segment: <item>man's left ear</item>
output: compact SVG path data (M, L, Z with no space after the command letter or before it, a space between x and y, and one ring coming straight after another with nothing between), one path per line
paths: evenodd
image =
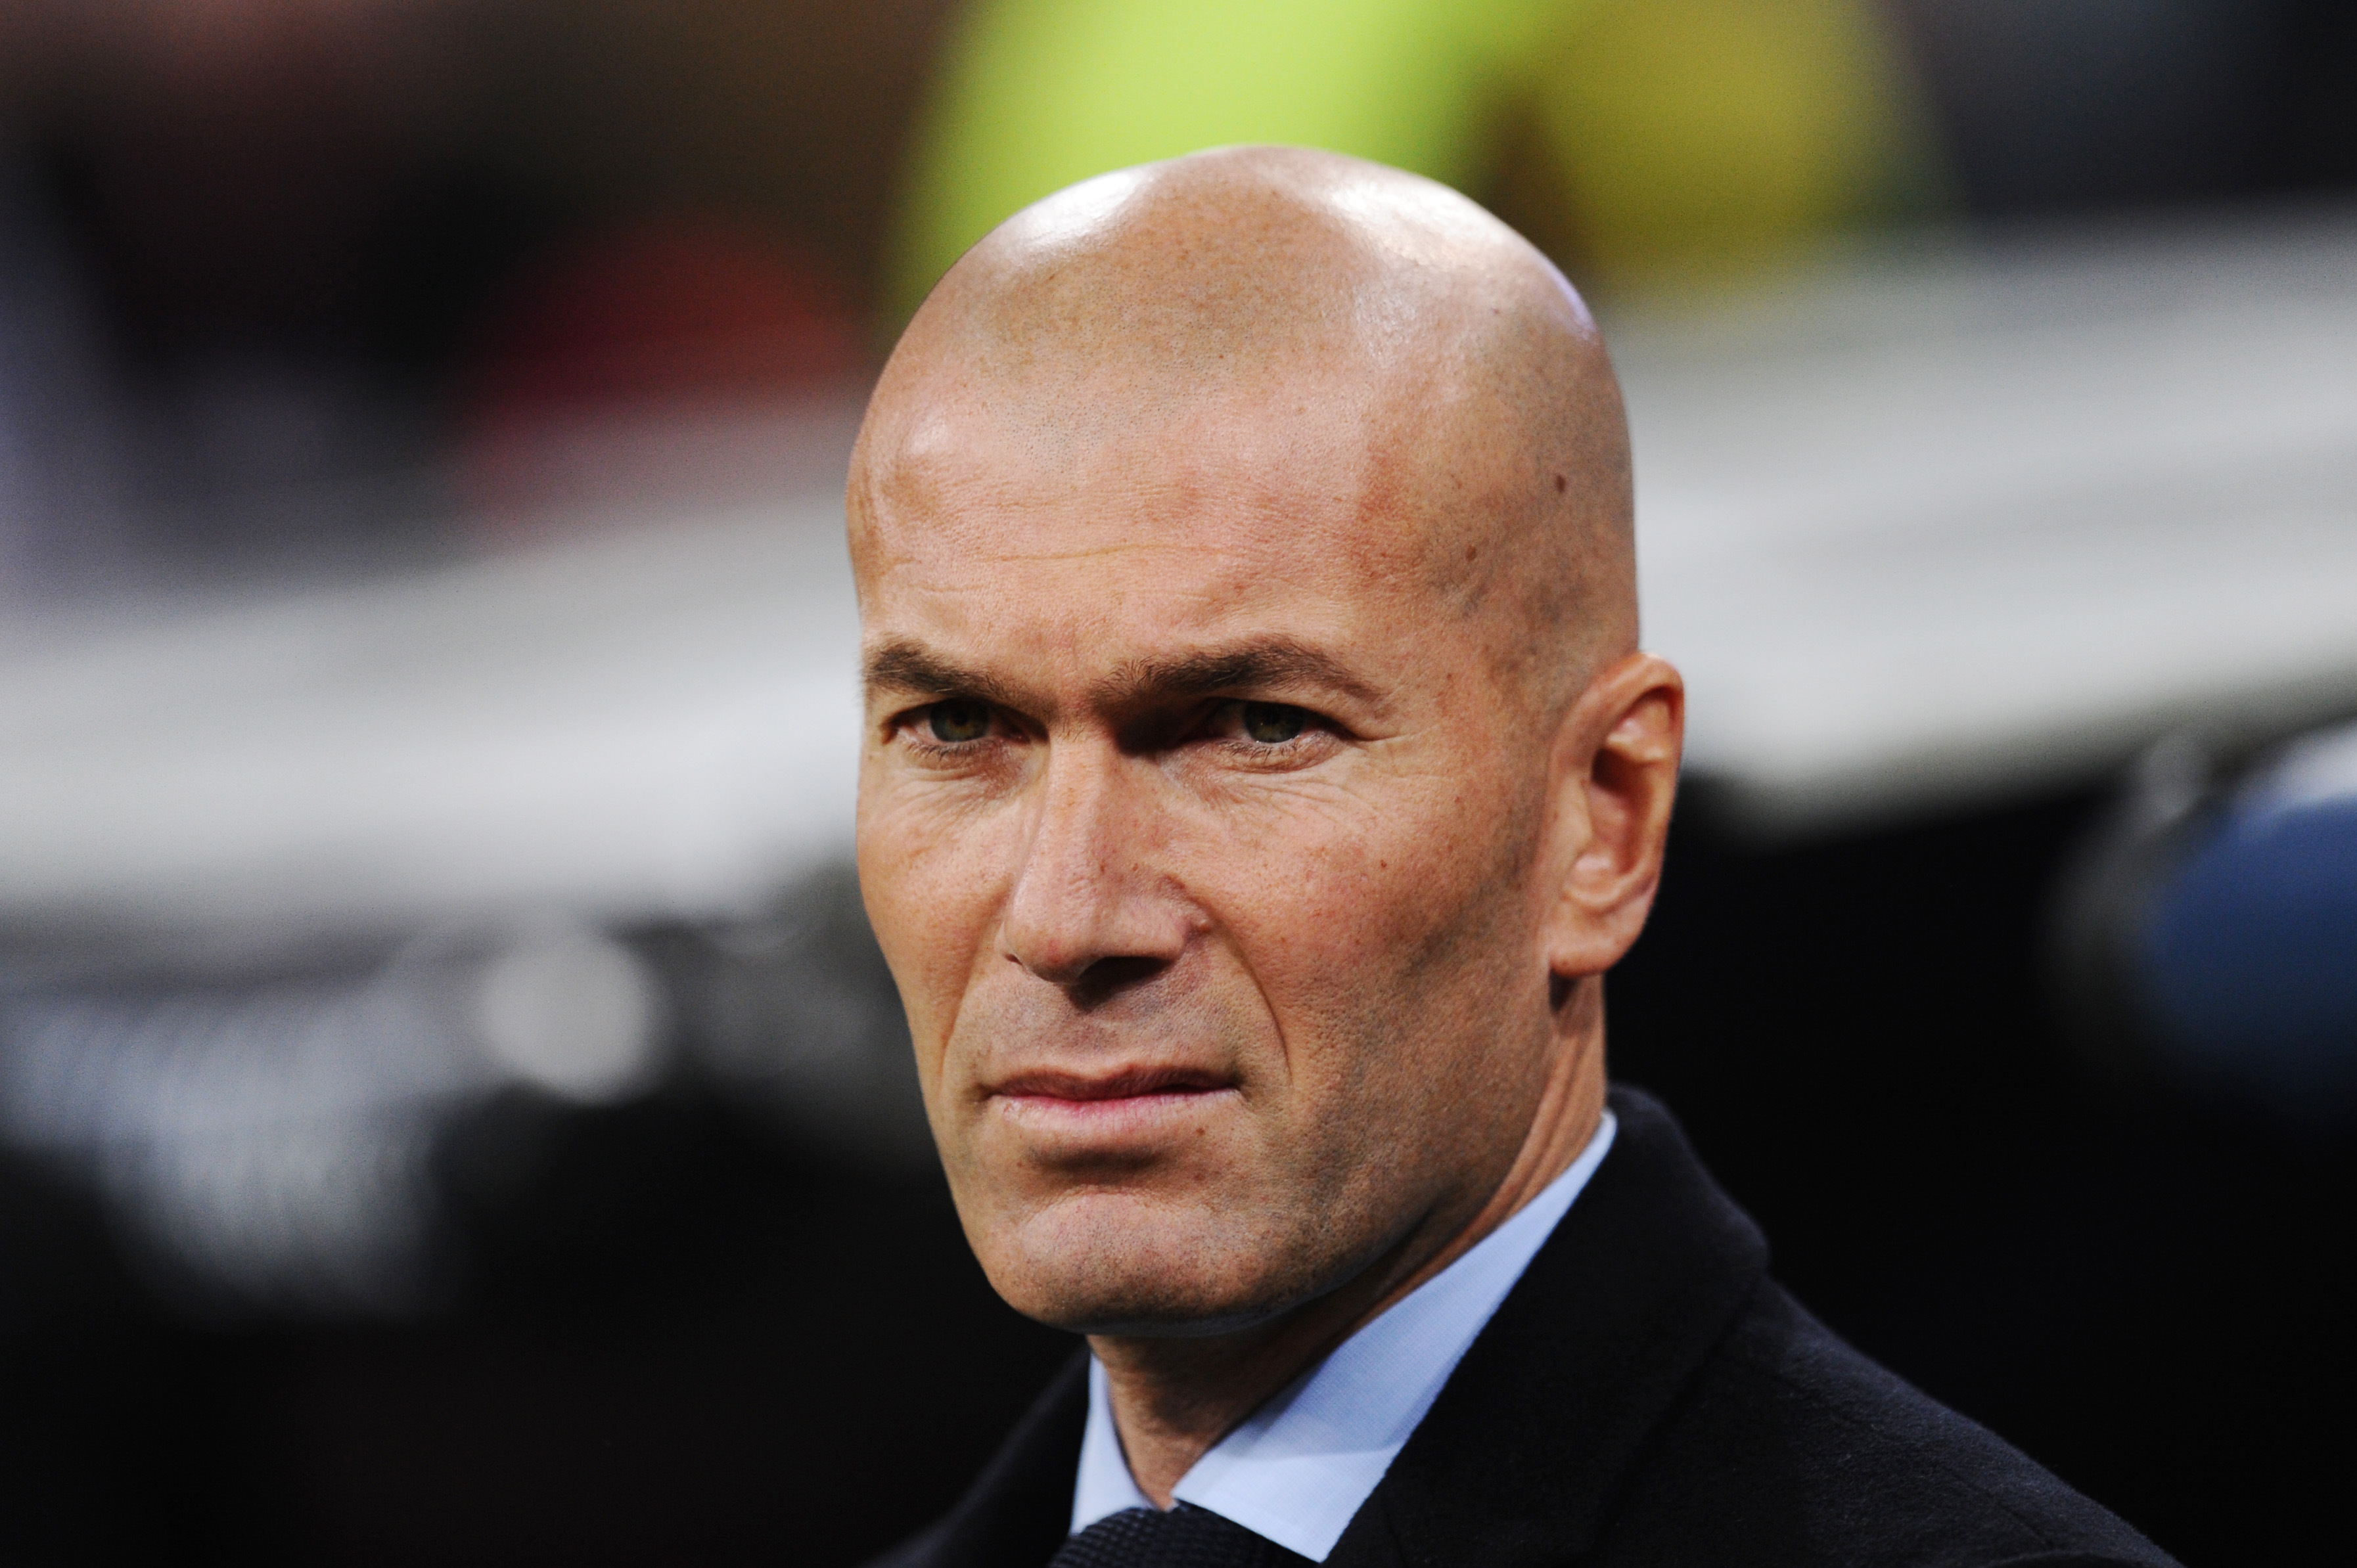
M1663 659L1634 652L1600 671L1564 716L1553 761L1549 868L1557 893L1543 935L1551 974L1574 980L1608 970L1633 945L1649 913L1662 868L1683 747L1684 685L1679 672Z

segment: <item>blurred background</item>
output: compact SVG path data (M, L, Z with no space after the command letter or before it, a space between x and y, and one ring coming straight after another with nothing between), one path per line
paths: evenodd
M1646 634L1692 681L1692 764L1656 921L1611 986L1615 1071L1661 1092L1776 1243L1782 1275L1837 1330L2113 1506L2191 1563L2325 1550L2350 1450L2357 1076L2357 8L2323 0L14 0L0 18L0 1555L30 1563L234 1554L247 1563L856 1562L946 1507L1070 1345L1000 1306L969 1259L929 1155L900 1018L848 870L856 701L840 484L866 386L899 323L959 250L1022 203L1100 169L1225 141L1299 141L1400 163L1465 188L1537 239L1597 300L1626 379L1637 447Z

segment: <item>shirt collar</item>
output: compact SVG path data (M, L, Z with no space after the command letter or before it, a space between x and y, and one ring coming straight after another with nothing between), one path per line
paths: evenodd
M1323 1562L1432 1404L1451 1373L1606 1156L1618 1124L1609 1109L1579 1156L1539 1195L1447 1268L1369 1323L1260 1408L1202 1456L1175 1487L1174 1498L1215 1512L1302 1556ZM1152 1506L1135 1484L1119 1444L1103 1368L1091 1359L1088 1410L1075 1489L1071 1528L1074 1533L1123 1509Z

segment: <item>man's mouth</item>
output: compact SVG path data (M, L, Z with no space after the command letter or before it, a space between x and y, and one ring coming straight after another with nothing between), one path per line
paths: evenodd
M993 1087L994 1095L1019 1098L1041 1098L1075 1101L1101 1101L1157 1095L1198 1094L1232 1087L1227 1078L1197 1069L1138 1067L1104 1074L1086 1074L1048 1069L1028 1071L1012 1076Z
M1236 1090L1232 1078L1200 1069L1140 1066L1100 1074L1039 1069L1016 1074L992 1086L990 1094L1014 1122L1039 1133L1099 1138L1150 1133L1202 1110Z

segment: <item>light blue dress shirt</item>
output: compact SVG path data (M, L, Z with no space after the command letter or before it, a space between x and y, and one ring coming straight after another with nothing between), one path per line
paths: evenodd
M1538 1196L1459 1258L1354 1334L1204 1454L1175 1487L1174 1498L1215 1512L1302 1556L1322 1563L1429 1409L1456 1367L1599 1165L1613 1141L1618 1123L1609 1109L1578 1158ZM1152 1506L1135 1484L1120 1444L1102 1366L1091 1360L1089 1412L1080 1456L1071 1526L1074 1533L1123 1509Z

